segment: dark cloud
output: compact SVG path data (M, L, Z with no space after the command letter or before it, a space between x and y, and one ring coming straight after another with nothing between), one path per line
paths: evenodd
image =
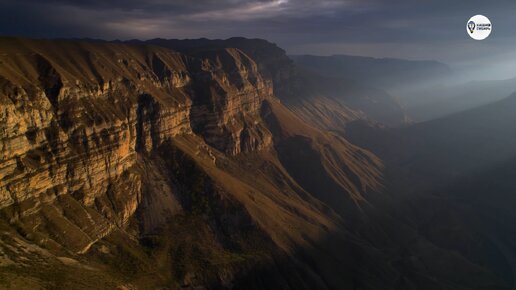
M233 36L259 37L271 40L293 53L333 54L338 53L366 54L377 56L436 59L448 62L460 63L482 59L500 59L500 56L511 55L516 44L514 35L516 4L515 0L421 0L417 1L401 0L158 0L46 0L0 0L0 34L39 37L86 37L112 39L149 38L159 37L172 38L225 38ZM494 31L488 40L480 42L471 41L465 32L465 22L474 14L485 14L493 21Z

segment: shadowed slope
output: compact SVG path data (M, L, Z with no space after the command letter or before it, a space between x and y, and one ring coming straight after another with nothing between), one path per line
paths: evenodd
M419 228L421 234L440 247L457 252L472 263L484 267L496 275L509 286L514 286L514 228L511 221L515 219L513 212L515 183L513 177L516 148L515 125L516 95L513 95L501 101L447 117L397 130L380 130L358 124L348 130L348 137L363 146L368 147L386 161L387 178L391 181L388 190L397 193L401 201L391 207L401 219L408 220Z

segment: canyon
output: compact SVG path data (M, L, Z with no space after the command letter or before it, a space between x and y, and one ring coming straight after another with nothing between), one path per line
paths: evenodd
M439 238L440 226L451 223L447 219L422 232L420 222L431 215L418 214L418 203L427 200L425 195L407 195L399 184L407 174L392 170L400 166L394 156L409 150L412 140L423 140L408 129L384 129L410 123L398 100L383 90L305 71L296 66L281 48L264 40L239 38L224 40L173 40L157 39L146 41L39 40L0 37L0 248L0 285L7 289L511 289L511 278L511 267L485 261L484 254L461 253L448 237ZM499 236L499 247L480 247L481 251L513 247ZM441 212L448 215L454 207L435 206ZM470 227L460 227L460 237L469 236ZM402 147L394 140L408 140ZM418 176L418 184L430 184ZM454 265L452 270L442 265Z

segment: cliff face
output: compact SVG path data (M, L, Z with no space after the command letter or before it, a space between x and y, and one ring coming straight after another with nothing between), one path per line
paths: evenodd
M50 231L55 237L55 241L76 252L85 252L95 242L110 232L113 226L123 227L134 214L142 198L142 176L138 172L138 158L154 151L166 140L180 134L198 134L209 146L228 154L259 150L271 143L270 133L258 119L261 102L272 96L271 86L257 72L256 64L239 50L225 49L190 58L166 49L66 42L37 42L18 40L6 40L2 42L1 93L0 129L1 135L0 207L8 210L11 222L20 221L45 235Z
M295 68L291 59L286 54L285 50L272 43L262 39L249 39L241 37L235 37L224 40L197 39L187 40L161 39L153 39L145 41L133 40L127 42L131 44L147 44L170 48L186 54L194 54L200 51L215 49L237 48L253 59L257 63L259 71L264 77L273 81L275 91L281 90L286 85Z
M303 175L293 177L288 160L278 160L277 153L291 137L303 135L312 157L322 162L322 174L340 188L341 198L349 204L363 203L365 192L380 189L381 164L375 157L330 134L319 132L295 118L295 127L278 124L278 118L293 118L273 95L273 82L245 52L235 48L220 48L196 50L187 55L157 46L65 41L37 41L3 38L0 42L0 206L2 225L11 236L1 244L3 261L29 269L42 285L57 286L44 278L49 273L40 264L28 265L22 259L43 260L69 274L55 265L71 263L86 270L92 263L114 271L107 260L120 262L122 266L133 260L134 265L98 279L116 286L127 280L139 286L138 277L148 272L163 272L166 277L154 279L151 288L162 283L191 286L237 283L236 275L244 275L248 271L235 269L237 264L262 263L290 252L336 226L340 219L333 213L328 212L317 198L318 192L309 193L298 184ZM84 271L59 287L83 278L91 282L90 272ZM20 248L27 242L37 250L17 253L9 250ZM336 163L349 164L348 171L331 172ZM207 260L191 257L200 250ZM173 257L154 265L151 259ZM276 283L283 278L277 277L266 283ZM213 265L202 270L199 263ZM344 173L354 172L354 179ZM255 166L248 167L249 162L257 162ZM297 283L307 279L297 277Z

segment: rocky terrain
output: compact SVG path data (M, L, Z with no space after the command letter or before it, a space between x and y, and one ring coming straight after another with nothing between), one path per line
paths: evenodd
M391 104L389 97L376 99L377 94L359 94L338 100L325 96L319 100L298 93L304 89L301 74L279 47L262 40L231 39L226 41L178 41L156 40L145 42L54 41L2 38L0 42L0 262L0 286L7 289L510 289L506 281L493 270L421 233L418 226L390 211L393 197L384 190L389 186L384 164L376 155L349 142L339 133L330 132L339 125L358 120L382 122L371 105L382 101ZM442 265L453 265L453 272L448 269Z

